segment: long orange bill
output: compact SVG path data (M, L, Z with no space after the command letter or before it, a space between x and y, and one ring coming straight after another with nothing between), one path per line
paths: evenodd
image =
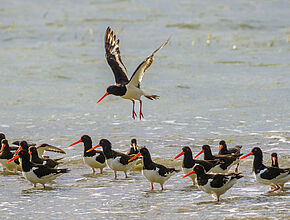
M222 151L223 145L220 145L220 147L218 153L220 153L221 149Z
M175 157L174 160L183 155L184 155L184 152L183 151Z
M7 164L19 158L19 155L17 155L8 161L7 160Z
M276 157L272 157L273 163L274 165L276 162ZM1 150L2 150L2 149L1 148Z
M128 160L128 162L129 162L142 155L141 154L140 152L133 157Z
M14 156L17 155L22 148L20 145L19 147L15 153L14 152Z
M241 160L251 155L253 155L253 153L251 152L239 158L239 160Z
M184 178L196 172L194 170L190 172L182 177L183 178Z
M108 92L106 92L97 102L97 104L108 95Z
M1 150L2 152L5 147L5 144L2 144Z
M89 152L97 148L98 147L100 147L100 144L96 145L95 147L93 147L86 151L87 152Z
M81 139L69 145L69 147L77 144L83 141Z
M200 154L204 153L204 150L201 150L194 158L194 159L198 157Z

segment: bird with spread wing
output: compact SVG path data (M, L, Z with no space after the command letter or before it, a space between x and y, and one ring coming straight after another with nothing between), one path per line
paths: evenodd
M156 95L150 95L145 93L141 88L141 82L145 72L150 66L153 62L154 54L168 43L169 39L167 40L158 48L141 63L137 68L129 80L126 68L122 62L119 47L119 40L113 32L109 26L106 31L105 38L105 43L106 57L107 61L111 68L114 74L116 84L108 87L106 93L99 99L97 103L99 103L102 99L111 94L116 96L120 96L122 98L131 100L133 104L132 118L135 119L137 115L134 108L135 106L135 100L139 100L140 104L140 111L139 115L140 121L144 117L142 111L142 102L141 97L142 95L151 100L156 99L160 96Z

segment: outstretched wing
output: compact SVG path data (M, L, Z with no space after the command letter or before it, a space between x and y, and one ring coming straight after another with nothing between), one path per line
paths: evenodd
M158 48L149 56L138 66L131 78L128 84L129 85L134 86L140 88L142 79L146 70L148 69L153 62L153 60L154 54L168 43L169 39L168 39Z
M114 74L115 78L116 84L127 84L129 81L126 68L125 67L121 59L121 57L119 47L119 40L120 39L116 40L116 35L114 35L113 30L112 32L109 26L106 31L105 38L105 43L106 57L107 61L111 68Z

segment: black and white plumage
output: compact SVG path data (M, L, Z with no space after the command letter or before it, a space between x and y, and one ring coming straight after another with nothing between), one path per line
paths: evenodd
M106 92L104 96L98 100L97 104L105 97L110 94L126 99L132 100L133 106L132 116L134 120L137 116L134 109L135 105L135 100L139 100L140 104L140 111L139 115L140 121L143 116L142 109L142 102L141 97L142 95L151 100L158 98L160 96L146 94L141 88L141 82L145 72L150 66L153 62L154 54L168 43L168 39L139 65L129 80L128 76L127 71L121 59L120 51L119 46L119 39L117 40L116 36L110 28L109 26L106 31L105 37L105 41L106 59L114 74L116 84L108 87Z
M125 177L128 178L127 173L130 169L132 169L135 164L136 164L136 160L132 161L128 161L133 157L126 154L112 150L112 145L110 141L106 139L101 139L98 145L97 145L86 152L89 152L95 149L96 148L101 146L103 149L104 154L106 159L106 162L109 168L113 170L115 175L115 179L117 179L117 171L122 171L125 173Z
M225 169L225 170L220 167L221 165L223 168L223 163L218 160L199 160L193 159L192 153L191 149L187 146L186 146L182 148L182 152L175 157L174 160L178 158L183 155L184 155L182 165L182 169L184 173L185 174L186 174L192 171L193 167L197 164L198 164L202 165L207 173L213 172L216 173L223 173L227 171L229 169ZM195 185L196 179L196 174L194 173L188 176L193 180L193 185Z
M145 178L151 183L151 188L153 191L154 187L153 183L159 183L161 187L161 190L164 190L163 186L166 181L177 172L180 172L174 168L168 168L160 164L154 163L151 158L149 151L146 147L142 147L144 148L141 148L139 153L132 158L131 160L141 156L143 157L143 166L142 173Z
M189 175L196 173L197 177L197 182L198 188L205 192L209 194L215 194L218 202L220 201L220 196L226 192L228 190L236 183L237 179L239 179L243 177L243 176L238 173L220 174L209 174L205 173L204 167L200 165L195 165L192 171L184 176L182 177L184 178Z
M102 174L103 173L103 169L106 167L105 156L103 152L99 150L92 150L89 152L87 152L88 150L92 148L92 142L91 137L87 135L83 135L80 140L79 139L78 141L68 146L72 146L82 142L84 145L84 147L83 160L86 165L92 168L93 172L94 175L95 173L95 169L100 169L100 173Z
M10 171L14 171L15 173L17 172L17 168L19 164L19 161L17 160L15 160L11 163L7 163L9 160L13 158L13 154L10 150L10 148L7 140L6 139L2 139L1 142L1 146L0 159L0 163L3 169L3 171L9 170Z
M139 146L137 145L137 141L134 137L132 140L131 138L130 148L127 153L127 155L134 155L139 153Z
M36 187L37 183L38 183L42 184L45 189L45 184L55 179L59 176L65 173L69 172L69 170L67 169L58 169L48 168L47 166L39 164L35 164L30 161L30 157L29 153L25 150L20 150L17 155L7 162L9 162L9 163L18 158L20 158L23 176L29 181Z
M258 147L256 147L251 150L251 152L241 157L240 160L245 158L251 155L254 155L253 168L253 174L256 180L260 183L266 185L275 185L276 187L272 190L268 191L269 193L274 192L280 189L284 184L290 180L290 168L280 169L282 168L274 167L268 167L263 164L263 155L262 150Z
M227 155L236 154L240 154L240 151L242 147L241 145L237 145L231 148L227 148L227 145L225 141L223 140L222 139L219 143L220 147L219 150L218 155Z
M204 160L218 160L222 162L220 166L216 168L220 168L220 169L215 171L215 173L227 173L232 166L238 164L239 162L239 156L241 156L241 154L227 155L213 155L211 149L209 145L204 145L203 144L202 149L194 158L198 157L200 154L204 153ZM238 172L237 168L234 172Z
M51 159L48 157L44 157L40 158L38 155L37 148L34 146L33 146L29 148L29 153L31 156L31 162L38 164L42 164L50 168L55 168L62 162L58 162L64 158Z

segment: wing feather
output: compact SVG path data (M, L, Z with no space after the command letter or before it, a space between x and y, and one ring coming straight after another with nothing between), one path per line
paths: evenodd
M116 35L114 35L113 31L112 31L109 26L106 31L105 38L105 45L106 57L107 61L113 72L115 77L115 80L116 84L127 84L129 81L126 68L125 67L121 59L121 57L119 47L119 38L117 41Z
M168 39L158 48L149 56L139 65L133 74L128 84L130 86L136 86L134 87L140 88L142 79L146 70L150 67L153 62L154 58L154 54L168 43L169 39Z

